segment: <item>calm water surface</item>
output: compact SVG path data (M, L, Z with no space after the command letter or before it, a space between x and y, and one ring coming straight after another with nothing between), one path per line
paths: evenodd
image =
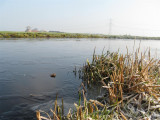
M34 111L41 109L47 111L52 107L57 93L60 101L63 96L66 111L71 107L73 107L73 103L78 100L78 91L81 81L74 75L73 71L75 66L79 67L83 65L87 58L91 61L93 51L96 46L96 53L101 54L104 47L105 47L105 50L116 51L118 50L122 53L126 53L126 45L131 53L133 50L133 46L135 43L135 47L141 46L142 51L150 46L151 51L154 56L157 51L156 57L159 57L160 49L160 41L148 40L142 40L144 41L136 40L119 40L97 39L20 39L18 40L0 40L0 120L8 120L12 118L17 120L30 119L34 119L35 115ZM100 91L95 89L90 89L92 90L88 90L88 98L95 98ZM56 78L51 78L50 75L52 73L56 73Z

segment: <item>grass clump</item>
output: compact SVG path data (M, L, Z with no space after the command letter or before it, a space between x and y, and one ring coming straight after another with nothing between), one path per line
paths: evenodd
M87 59L86 65L82 68L80 73L83 81L83 83L87 83L91 88L93 83L94 84L100 85L106 90L105 94L96 100L87 100L85 96L85 92L83 92L87 90L82 90L83 98L83 103L81 106L81 99L79 100L79 104L75 104L76 111L71 113L70 110L67 116L61 114L63 109L58 107L53 111L53 117L45 118L50 120L54 119L55 120L94 120L115 119L119 120L121 119L125 120L130 119L135 120L140 119L138 120L151 119L160 119L160 62L157 58L152 58L150 54L150 50L140 54L140 49L137 49L135 53L120 54L119 52L114 52L112 53L108 51L106 53L102 53L102 55L95 55L94 51L92 62L90 63ZM44 117L40 117L40 112L36 112L39 116L39 120ZM57 104L55 101L55 107Z
M88 60L87 63L83 68L82 71L83 80L89 84L102 83L102 87L106 89L106 96L100 101L108 105L116 105L116 108L119 109L119 115L123 116L124 114L129 118L135 118L136 120L137 116L140 119L147 115L149 116L147 117L155 117L153 113L157 115L160 114L159 107L160 109L160 86L159 82L160 78L160 63L159 59L151 58L150 51L142 53L138 52L141 50L137 49L135 53L129 54L128 52L124 55L117 52L110 53L110 52L101 55L97 55L93 54L93 59L91 63L90 64Z

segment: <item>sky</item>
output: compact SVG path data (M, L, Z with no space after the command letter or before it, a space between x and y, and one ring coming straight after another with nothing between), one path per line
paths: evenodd
M102 34L125 35L153 36L160 36L160 0L0 0L0 31L25 31L27 26L31 26L33 29L36 28L40 30L53 31L58 31L74 33L87 33Z

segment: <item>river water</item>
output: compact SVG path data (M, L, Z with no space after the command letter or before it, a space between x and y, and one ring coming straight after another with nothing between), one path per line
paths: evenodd
M0 40L0 120L10 120L12 117L12 120L20 120L35 119L35 111L40 109L49 112L49 109L53 107L53 103L56 97L56 94L58 94L58 102L63 98L64 99L65 111L68 111L68 109L73 107L73 103L78 100L78 92L81 81L79 78L74 75L73 71L75 67L79 68L84 64L87 58L91 61L94 48L96 48L96 53L101 54L103 50L117 51L119 49L119 53L126 53L126 45L131 53L134 47L138 49L139 45L142 51L148 48L150 48L152 55L159 58L160 54L160 41L152 40L135 40L127 39L129 40L115 39L77 39L73 39L20 39ZM88 90L88 98L93 98L94 100L102 89L98 89L94 89ZM56 77L52 79L49 75L56 72Z

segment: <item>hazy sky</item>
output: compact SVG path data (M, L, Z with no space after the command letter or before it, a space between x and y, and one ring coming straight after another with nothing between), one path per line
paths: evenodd
M79 33L96 33L109 34L109 24L111 18L111 34L128 34L132 35L155 36L160 36L160 0L0 0L0 31L24 31L26 28L26 26L30 26L33 28L37 28L40 30L50 30Z

